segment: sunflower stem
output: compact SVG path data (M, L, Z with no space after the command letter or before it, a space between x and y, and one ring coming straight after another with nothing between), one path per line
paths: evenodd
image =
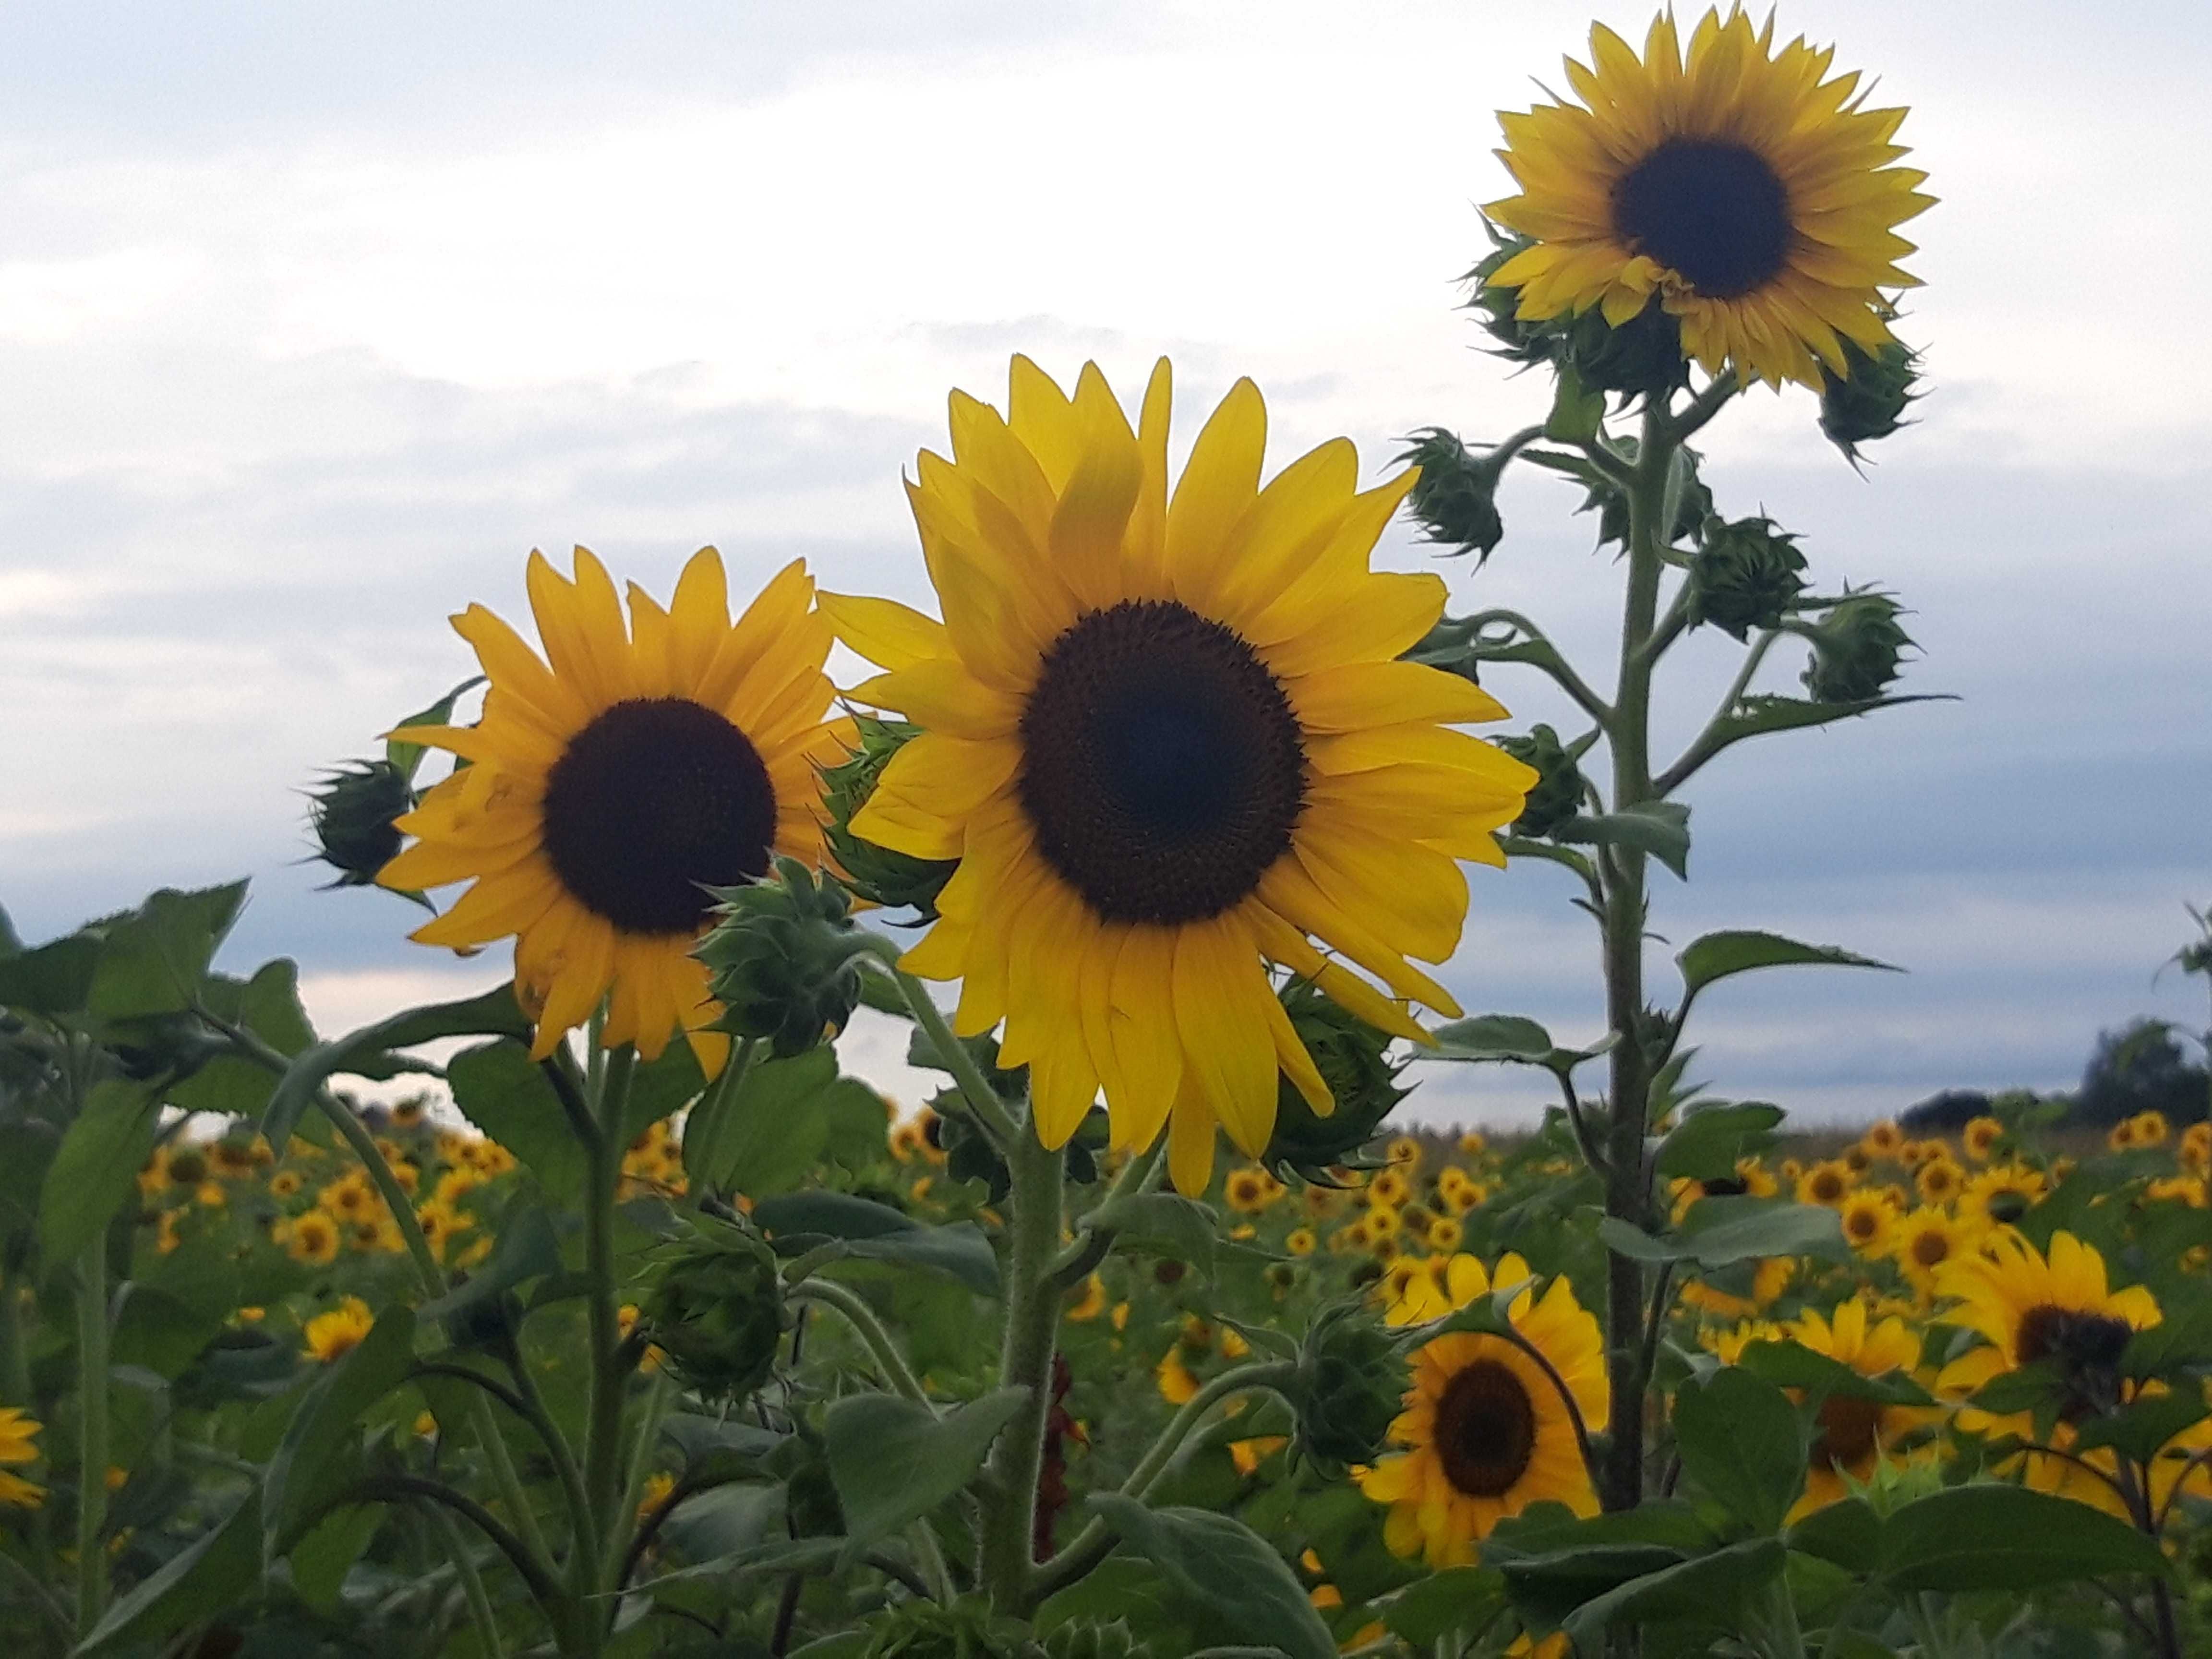
M591 1288L588 1304L590 1344L585 1474L586 1506L573 1557L572 1590L580 1601L593 1596L600 1588L601 1538L615 1531L627 1368L622 1365L614 1246L615 1208L626 1140L623 1128L636 1058L635 1049L626 1043L606 1057L591 1103L599 1133L589 1158L589 1187L585 1197L586 1269ZM590 1651L599 1650L611 1606L588 1615Z
M874 953L884 961L916 1023L927 1032L942 1065L952 1076L959 1093L986 1133L994 1140L998 1151L1012 1158L1012 1149L1026 1132L1017 1125L971 1051L957 1036L921 981L896 968L891 958L896 949L886 939L884 950Z
M1011 1178L1006 1271L1007 1297L1000 1370L1000 1384L1024 1389L1028 1397L996 1440L990 1458L978 1555L981 1583L1000 1612L1024 1618L1033 1607L1033 1547L1038 1480L1049 1407L1061 1293L1052 1275L1064 1218L1065 1150L1043 1146L1030 1123L1019 1126L1006 1150Z
M1646 915L1645 854L1618 842L1603 850L1603 932L1608 1024L1617 1040L1610 1054L1610 1095L1604 1170L1607 1213L1640 1228L1650 1206L1644 1147L1652 1066L1641 1035L1644 1015L1643 944ZM1662 404L1647 404L1636 462L1626 491L1629 511L1628 561L1617 690L1608 736L1613 765L1611 810L1627 812L1656 798L1650 770L1650 721L1654 632L1666 549L1665 499L1672 456L1681 438ZM1599 1494L1607 1511L1634 1508L1643 1498L1646 1372L1641 1340L1647 1304L1643 1266L1634 1259L1614 1251L1608 1259L1607 1337L1612 1407Z
M846 1285L825 1279L810 1278L790 1286L787 1293L792 1299L817 1301L833 1309L845 1320L874 1358L886 1382L905 1398L926 1406L931 1404L928 1395L886 1329L863 1297Z
M102 1542L107 1499L109 1334L106 1290L107 1229L103 1225L82 1249L78 1261L76 1297L79 1403L78 1506L76 1522L77 1632L80 1641L91 1633L106 1608L108 1586L106 1553Z

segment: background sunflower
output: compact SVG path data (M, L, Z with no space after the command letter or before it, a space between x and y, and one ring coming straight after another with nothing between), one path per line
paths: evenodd
M1653 297L1679 323L1682 351L1714 376L1732 366L1743 378L1822 386L1822 368L1841 377L1850 371L1844 341L1870 353L1892 341L1883 291L1915 284L1895 261L1914 250L1893 228L1934 203L1917 191L1925 173L1890 165L1908 152L1892 142L1905 111L1866 108L1856 72L1829 77L1832 50L1811 48L1802 37L1775 52L1771 20L1757 30L1740 10L1710 11L1693 30L1686 59L1670 14L1651 23L1643 59L1611 29L1593 26L1590 65L1568 59L1565 74L1583 104L1548 104L1499 117L1508 143L1499 155L1522 191L1484 209L1492 220L1530 241L1489 276L1491 286L1518 289L1516 315L1537 321L1597 307L1615 328L1642 313Z
M1261 486L1267 415L1257 389L1240 380L1206 424L1172 492L1166 468L1171 373L1157 365L1134 430L1098 369L1086 364L1072 398L1030 361L1015 357L1006 416L961 392L951 396L952 460L924 451L909 493L943 622L885 599L823 595L823 609L846 643L887 670L852 693L924 728L890 763L852 827L866 839L918 858L961 860L937 902L941 918L902 964L922 977L963 980L955 1029L974 1036L1006 1021L1000 1063L1030 1066L1036 1127L1048 1146L1064 1143L1103 1088L1117 1147L1148 1147L1170 1121L1170 1170L1183 1192L1205 1188L1218 1122L1249 1157L1261 1154L1274 1120L1279 1067L1318 1112L1331 1109L1328 1090L1279 1000L1267 964L1280 963L1383 1030L1419 1037L1407 1000L1455 1013L1452 997L1408 959L1442 962L1458 944L1468 896L1456 859L1504 864L1492 832L1518 817L1533 771L1450 724L1503 718L1503 708L1468 680L1398 659L1441 616L1445 588L1438 577L1371 572L1369 556L1414 474L1362 493L1352 444L1326 443ZM1315 939L1382 981L1387 997L1316 946Z
M545 656L542 660L507 623L478 605L453 619L491 683L477 726L406 727L394 736L449 750L470 763L433 788L397 826L417 839L380 872L382 884L408 890L473 883L446 913L410 936L420 942L466 949L514 935L517 998L538 1023L532 1057L543 1058L608 998L604 1042L656 1059L677 1030L684 1030L710 1074L727 1054L728 1037L704 1028L716 1018L703 966L689 953L708 918L705 884L732 885L762 875L776 853L818 864L822 845L817 766L842 752L836 728L823 720L835 690L823 672L831 635L812 607L813 585L799 561L782 569L733 624L720 554L703 549L687 563L666 610L632 584L628 626L612 581L596 556L577 548L572 582L533 551L527 585Z

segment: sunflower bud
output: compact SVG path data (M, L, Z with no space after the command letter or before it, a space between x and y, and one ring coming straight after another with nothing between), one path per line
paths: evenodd
M1347 1465L1372 1462L1383 1450L1390 1425L1401 1410L1407 1382L1407 1365L1398 1343L1367 1313L1363 1300L1355 1297L1322 1309L1311 1321L1301 1343L1294 1379L1287 1390L1296 1415L1296 1455L1312 1462L1326 1479L1341 1479Z
M413 808L415 794L406 774L386 759L349 763L325 773L320 787L310 793L310 821L318 844L315 856L339 872L331 887L373 885L378 872L400 853L403 838L393 822Z
M709 1397L742 1399L766 1381L773 1367L784 1326L780 1272L773 1250L750 1226L704 1215L692 1218L688 1237L664 1248L640 1307L649 1340L663 1351L674 1374L688 1386Z
M1334 1099L1334 1111L1326 1117L1314 1112L1297 1087L1280 1079L1274 1132L1260 1161L1279 1176L1291 1170L1310 1182L1328 1182L1328 1166L1342 1163L1374 1137L1382 1119L1408 1091L1395 1086L1400 1066L1386 1058L1391 1037L1345 1009L1310 983L1296 981L1282 993L1283 1006Z
M1407 499L1428 541L1451 548L1455 554L1474 553L1480 564L1503 538L1504 528L1496 501L1497 487L1510 453L1501 449L1478 459L1453 433L1433 427L1408 438L1409 447L1397 458L1400 465L1411 464L1419 468L1419 477Z
M1858 445L1889 437L1905 423L1903 412L1917 397L1918 353L1895 341L1882 343L1872 354L1847 339L1843 343L1848 373L1841 375L1824 365L1820 424L1822 431L1853 464L1858 460Z
M1598 307L1538 321L1518 317L1519 290L1492 287L1489 278L1513 257L1534 243L1484 222L1494 250L1466 275L1472 291L1467 307L1480 313L1484 328L1500 343L1498 355L1522 364L1572 365L1585 390L1635 397L1661 398L1687 385L1690 368L1682 349L1679 322L1659 304L1648 305L1617 328L1607 323Z
M868 1638L860 1651L861 1659L1019 1659L1027 1647L1024 1627L995 1615L988 1597L966 1595L946 1605L917 1597L869 1619L860 1627Z
M1893 597L1875 589L1848 593L1814 623L1807 633L1814 649L1802 679L1814 701L1832 703L1851 702L1880 696L1899 675L1902 652L1914 643L1896 620L1903 611Z
M1514 834L1534 839L1549 836L1583 809L1588 785L1575 760L1550 726L1539 723L1525 736L1504 736L1493 739L1498 748L1536 770L1539 780L1526 798L1522 812L1513 826Z
M850 921L848 894L827 874L819 880L796 860L778 857L774 877L749 885L714 889L719 921L694 952L709 970L711 994L726 1006L719 1028L745 1037L768 1041L776 1058L792 1058L819 1045L827 1031L842 1030L861 997L860 957L871 951L870 940Z
M1692 626L1711 623L1741 642L1751 629L1777 628L1806 586L1803 574L1807 564L1792 536L1779 531L1770 519L1761 516L1731 521L1714 517L1705 520L1699 546L1691 562L1692 589L1690 620Z
M825 835L831 853L854 892L887 908L913 908L924 921L936 919L935 899L957 866L957 860L924 860L871 843L853 833L850 821L871 797L884 769L904 744L920 733L921 726L863 715L854 717L861 745L844 762L823 772L823 799L830 819Z

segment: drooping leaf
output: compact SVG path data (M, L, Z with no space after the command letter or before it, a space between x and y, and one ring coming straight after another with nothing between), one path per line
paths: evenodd
M74 1651L74 1659L94 1659L107 1653L150 1651L165 1638L201 1619L230 1609L248 1600L262 1570L260 1489L251 1487L225 1516L114 1603Z
M426 1321L465 1312L540 1277L559 1273L562 1264L559 1241L550 1212L539 1205L519 1204L509 1208L502 1217L490 1255L460 1285L416 1310L416 1318Z
M780 1255L793 1255L822 1250L831 1259L924 1267L951 1275L980 1295L997 1296L1001 1289L998 1262L986 1237L970 1222L937 1225L921 1224L890 1206L846 1194L817 1191L787 1194L758 1200L752 1212L752 1221L768 1235Z
M1779 1388L1739 1368L1723 1367L1702 1382L1687 1382L1676 1393L1674 1416L1677 1448L1686 1476L1757 1534L1775 1534L1802 1489L1806 1475L1807 1441L1796 1412Z
M85 1006L100 956L100 941L95 933L87 931L67 935L32 950L0 957L0 1006L33 1014L57 1015L82 1011Z
M1507 1600L1504 1578L1495 1571L1469 1566L1443 1568L1413 1583L1392 1602L1385 1617L1386 1626L1394 1633L1419 1649L1431 1648L1454 1632L1472 1633L1480 1629L1502 1610Z
M1437 1028L1432 1034L1437 1046L1425 1057L1449 1060L1515 1062L1541 1065L1557 1047L1547 1030L1534 1020L1512 1015L1488 1014L1455 1021Z
M316 1517L324 1472L342 1455L359 1445L359 1419L380 1399L406 1381L414 1365L415 1315L403 1304L379 1311L368 1334L308 1388L271 1455L264 1474L261 1504L266 1550L271 1558L282 1553L299 1528Z
M1760 1340L1747 1344L1736 1363L1741 1369L1778 1386L1801 1388L1818 1395L1838 1395L1907 1407L1925 1407L1935 1404L1933 1397L1905 1371L1899 1370L1870 1378L1844 1363L1790 1340Z
M313 1046L316 1038L297 994L297 964L287 957L267 962L246 981L211 974L203 981L200 995L210 1013L249 1030L282 1054L294 1057ZM234 1054L223 1054L166 1090L167 1103L183 1111L255 1117L264 1112L278 1079L260 1062Z
M514 1154L554 1197L573 1201L581 1194L587 1166L585 1154L552 1085L519 1042L504 1039L465 1049L448 1060L447 1071L456 1107L481 1131Z
M1881 1577L1893 1589L1908 1591L2029 1590L2090 1577L2135 1574L2171 1578L2172 1571L2158 1544L2123 1521L2078 1502L2007 1484L1978 1483L1944 1489L1905 1504L1888 1516L1882 1526Z
M975 1477L996 1437L1024 1405L1028 1390L1005 1387L940 1416L927 1405L891 1394L854 1394L832 1402L824 1415L823 1433L828 1465L844 1516L849 1547L854 1551L890 1534L952 1498Z
M1675 1127L1664 1137L1656 1151L1654 1162L1659 1176L1699 1180L1725 1179L1735 1176L1737 1161L1771 1143L1772 1131L1786 1115L1779 1107L1759 1101L1696 1107L1684 1111Z
M1218 1644L1276 1647L1290 1659L1334 1659L1338 1645L1288 1565L1269 1543L1233 1516L1183 1506L1152 1509L1133 1497L1102 1492L1088 1500L1127 1548L1142 1556L1176 1593L1173 1601L1186 1605L1194 1626Z
M1626 1583L1576 1607L1562 1622L1581 1652L1602 1653L1605 1632L1614 1627L1646 1628L1676 1620L1698 1626L1727 1628L1745 1601L1783 1573L1787 1553L1778 1539L1759 1538L1742 1541Z
M52 1158L41 1186L40 1223L41 1255L49 1267L74 1259L106 1225L135 1188L136 1175L151 1152L158 1115L156 1098L146 1085L112 1077L96 1083Z
M191 1007L216 951L234 922L248 885L243 880L224 886L187 892L165 889L152 894L139 908L107 927L87 1000L87 1010L98 1019L114 1020L185 1012Z

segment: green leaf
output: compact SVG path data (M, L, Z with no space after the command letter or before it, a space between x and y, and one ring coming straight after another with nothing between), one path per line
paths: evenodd
M1717 1267L1739 1261L1801 1255L1848 1261L1850 1253L1836 1212L1825 1206L1743 1196L1705 1198L1690 1206L1680 1236L1690 1256L1706 1267Z
M1603 1652L1603 1632L1619 1624L1643 1631L1668 1621L1683 1620L1702 1627L1729 1625L1752 1593L1781 1576L1787 1553L1778 1539L1763 1538L1743 1541L1629 1582L1575 1608L1562 1623L1581 1652Z
M167 1381L178 1377L225 1326L241 1299L239 1269L228 1256L212 1250L193 1249L157 1257L143 1279L128 1282L124 1288L110 1355L113 1364L138 1366Z
M582 1192L586 1170L586 1157L551 1084L520 1042L503 1039L464 1050L447 1061L447 1074L457 1108L479 1129L515 1155L532 1172L548 1193L563 1200L576 1200Z
M2069 1449L2080 1455L2099 1447L2110 1446L2118 1449L2123 1455L2139 1462L2148 1462L2177 1436L2212 1415L2200 1387L2142 1396L2112 1415L2091 1419L2077 1425L2075 1442Z
M1504 1579L1496 1571L1470 1566L1444 1568L1416 1581L1394 1601L1385 1615L1386 1626L1395 1634L1418 1648L1431 1648L1455 1632L1473 1636L1502 1611L1506 1601Z
M1557 1047L1547 1030L1535 1021L1515 1015L1489 1014L1455 1021L1437 1028L1432 1034L1437 1046L1425 1054L1425 1058L1483 1062L1494 1061L1543 1065Z
M1765 1103L1748 1102L1692 1108L1684 1111L1674 1129L1663 1138L1656 1153L1656 1168L1660 1176L1705 1181L1734 1177L1738 1160L1771 1144L1772 1132L1786 1115L1781 1108Z
M1715 721L1705 748L1712 751L1755 735L1821 726L1883 708L1927 701L1954 700L1941 694L1884 696L1835 703L1819 702L1778 695L1759 694L1744 697L1735 708Z
M2212 1364L2212 1299L2177 1300L2166 1297L2161 1304L2170 1310L2160 1323L2137 1331L2129 1342L2122 1359L2123 1374L2134 1380L2177 1375L2187 1367Z
M1595 441L1602 429L1607 398L1602 389L1585 390L1578 370L1571 362L1559 363L1554 403L1545 424L1544 435L1553 441L1574 443Z
M1743 1370L1725 1366L1702 1383L1687 1382L1676 1393L1674 1414L1678 1450L1686 1475L1758 1534L1775 1534L1804 1486L1808 1445L1796 1411L1779 1388Z
M994 1438L1023 1407L1028 1390L1005 1387L939 1417L929 1406L901 1396L871 1393L849 1395L831 1402L823 1417L823 1435L828 1466L843 1511L849 1553L895 1533L963 1490L981 1468Z
M99 1019L110 1020L185 1012L191 1006L217 947L233 926L248 887L243 880L225 886L187 892L164 889L151 895L138 909L108 927L86 1002L88 1012Z
M827 1045L789 1059L757 1060L719 1111L696 1149L687 1139L684 1151L688 1178L720 1190L740 1190L756 1199L791 1191L811 1175L827 1142L830 1121L824 1109L829 1092L839 1084L836 1051Z
M481 675L463 681L431 705L392 724L393 730L413 726L447 724L459 698L484 681ZM386 739L386 760L411 784L428 748L416 742Z
M1776 1340L1751 1342L1742 1351L1736 1364L1744 1370L1784 1388L1796 1387L1819 1395L1838 1395L1902 1406L1926 1407L1936 1404L1932 1396L1906 1373L1900 1370L1870 1378L1845 1364L1791 1340Z
M526 1042L532 1027L514 1001L511 981L473 998L410 1008L343 1036L316 1045L296 1055L271 1096L261 1127L265 1138L281 1152L317 1094L332 1077L343 1073L377 1079L395 1074L390 1063L395 1052L442 1038L471 1036L504 1036Z
M270 1559L283 1553L301 1526L312 1522L319 1501L325 1498L319 1478L339 1455L358 1445L360 1419L379 1400L406 1382L414 1364L415 1316L404 1305L380 1311L363 1340L312 1383L300 1401L264 1470L262 1493L264 1548Z
M1893 965L1831 946L1807 945L1771 933L1753 930L1730 930L1702 935L1678 954L1677 961L1686 985L1685 1007L1703 988L1719 979L1758 969L1790 965L1851 966L1896 972L1904 971Z
M1906 1591L2033 1590L2056 1583L2112 1575L2142 1574L2170 1579L2172 1571L2158 1543L2124 1522L2086 1504L2011 1485L1990 1483L1951 1487L1909 1502L1889 1515L1882 1528L1881 1576L1892 1589Z
M1863 1578L1875 1571L1881 1556L1882 1522L1864 1498L1850 1497L1813 1511L1790 1528L1785 1540L1791 1549L1829 1561Z
M1145 1559L1192 1611L1194 1624L1208 1638L1247 1647L1273 1646L1292 1659L1335 1659L1338 1645L1293 1573L1269 1543L1233 1516L1176 1506L1155 1510L1120 1493L1099 1493L1088 1500L1124 1545Z
M538 1205L521 1204L510 1206L503 1215L491 1255L463 1283L416 1311L419 1322L449 1316L515 1290L534 1279L560 1272L562 1265L559 1242L550 1212Z
M73 1652L73 1659L89 1659L115 1650L146 1651L188 1624L234 1608L248 1601L262 1573L259 1489L251 1489L223 1517L113 1605Z
M1576 1608L1618 1586L1660 1571L1717 1547L1720 1540L1689 1504L1678 1499L1650 1502L1634 1510L1582 1518L1556 1504L1540 1504L1500 1524L1484 1545L1485 1564L1504 1573L1516 1604L1526 1613L1555 1622Z
M29 951L0 957L0 1006L27 1013L51 1016L79 1012L85 1007L102 949L96 933L82 930Z
M212 974L203 983L200 994L208 1012L231 1024L245 1027L286 1057L295 1056L313 1046L316 1038L297 994L297 964L287 957L264 963L246 981ZM166 1091L166 1102L181 1110L254 1117L264 1112L278 1080L261 1062L234 1054L223 1054Z
M1621 847L1654 857L1679 878L1686 880L1686 861L1691 846L1688 827L1689 806L1679 802L1656 800L1636 804L1614 813L1577 815L1553 832L1554 839L1565 842Z
M1101 1206L1085 1218L1089 1228L1111 1230L1116 1234L1115 1248L1150 1249L1153 1253L1185 1261L1204 1276L1212 1276L1220 1231L1216 1214L1210 1206L1171 1193L1126 1194Z
M67 1129L42 1182L40 1219L41 1255L49 1269L76 1259L89 1241L102 1231L135 1188L136 1175L151 1152L158 1115L156 1099L143 1085L119 1079L107 1079L94 1085L80 1113Z
M336 1509L314 1525L289 1552L293 1589L310 1607L328 1614L337 1611L343 1579L372 1540L386 1517L380 1506L357 1504Z
M862 1261L928 1268L948 1274L980 1294L996 1297L1001 1290L998 1263L987 1239L971 1222L935 1226L921 1224L888 1206L842 1194L817 1191L784 1194L758 1200L751 1213L752 1221L768 1235L780 1255L792 1256L823 1249L830 1260Z

